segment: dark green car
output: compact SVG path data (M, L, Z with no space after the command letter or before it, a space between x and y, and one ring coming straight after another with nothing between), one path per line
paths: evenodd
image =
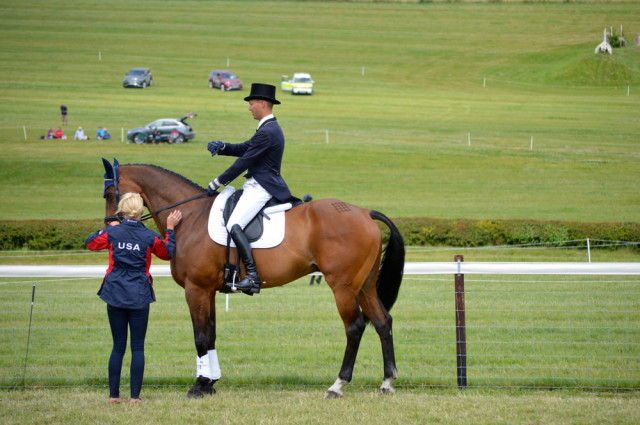
M161 142L170 142L172 132L175 128L177 134L172 142L178 144L191 139L195 138L195 133L191 127L184 120L195 117L196 113L191 112L180 119L167 118L155 120L145 126L132 129L127 132L127 139L138 144L142 144L154 141L154 131L157 127Z

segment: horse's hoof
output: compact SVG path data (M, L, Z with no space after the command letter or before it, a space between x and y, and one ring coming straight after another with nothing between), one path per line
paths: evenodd
M201 390L194 388L190 388L192 389L188 390L186 397L191 399L195 399L204 397L204 395Z
M332 399L341 398L343 395L334 391L327 391L325 395L325 399Z
M187 398L201 398L207 395L215 394L216 390L212 387L216 381L206 378L200 376L197 378L196 383L187 393Z
M391 387L387 387L383 388L380 388L379 394L382 395L393 395L395 394L395 390Z
M199 398L203 398L205 395L209 395L216 394L216 390L213 387L209 388L198 388L192 387L187 393L187 398L195 399Z

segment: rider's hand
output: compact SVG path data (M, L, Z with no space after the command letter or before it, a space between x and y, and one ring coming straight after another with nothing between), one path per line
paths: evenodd
M207 148L208 151L211 152L212 156L214 156L218 154L224 147L224 142L220 141L212 141L208 143Z

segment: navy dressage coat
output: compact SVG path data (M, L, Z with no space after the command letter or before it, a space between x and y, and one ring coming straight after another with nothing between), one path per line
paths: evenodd
M227 185L244 172L247 171L245 177L249 178L253 177L265 190L281 203L286 203L290 202L295 206L303 202L291 194L290 190L281 175L281 165L283 156L285 141L283 133L275 117L265 121L250 140L239 144L224 143L224 148L218 153L221 155L239 157L234 163L216 179L222 184Z
M131 309L140 309L155 301L152 278L149 271L152 253L164 260L169 260L173 258L175 253L175 231L167 229L164 242L156 232L145 227L143 223L137 220L126 219L119 225L106 227L89 236L85 243L88 249L96 251L105 249L109 249L109 265L104 279L98 294L107 304L115 307Z

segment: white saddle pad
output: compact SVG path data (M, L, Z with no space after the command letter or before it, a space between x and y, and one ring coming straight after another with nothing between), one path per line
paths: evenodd
M251 248L270 248L279 245L284 238L285 224L285 211L292 208L292 203L286 203L267 208L264 212L269 219L264 218L263 223L264 229L261 238L256 241L251 243ZM210 214L208 224L208 232L212 240L221 245L226 246L227 243L228 233L223 221L223 212L227 199L235 192L235 188L228 186L215 198ZM230 240L230 246L235 247L233 240Z

